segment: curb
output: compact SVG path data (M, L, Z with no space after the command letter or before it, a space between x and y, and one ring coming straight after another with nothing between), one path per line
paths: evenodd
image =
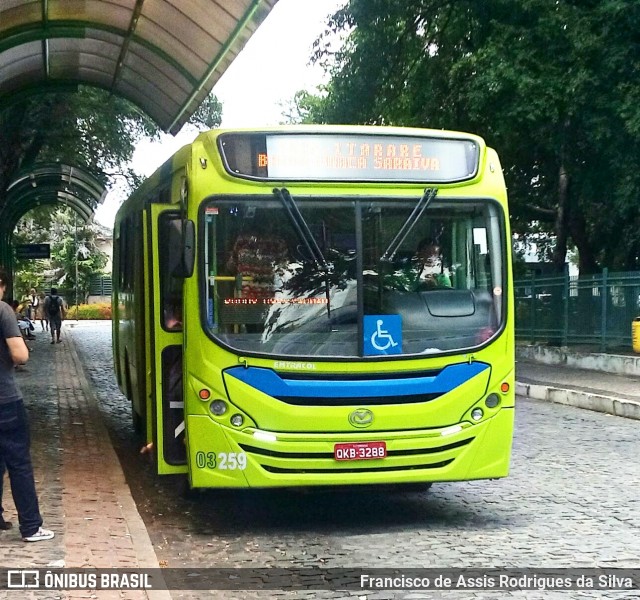
M616 416L640 420L640 403L630 400L571 389L561 388L539 384L516 381L516 395L534 399L557 403L609 414Z
M96 425L99 433L105 440L105 446L111 449L113 456L111 460L118 470L117 476L114 480L114 491L125 516L126 524L131 536L132 545L139 563L139 569L159 569L159 562L144 523L138 511L127 483L104 422L100 418L100 423ZM77 353L72 333L67 339L72 341L67 347L77 368L78 381L87 400L95 409L96 414L101 415L98 401L91 387L82 363ZM165 590L143 590L149 600L171 600L171 594Z
M550 365L560 365L594 371L598 371L610 374L616 374L640 377L640 356L600 353L586 353L576 352L566 347L550 347L535 345L517 345L516 350L516 357Z

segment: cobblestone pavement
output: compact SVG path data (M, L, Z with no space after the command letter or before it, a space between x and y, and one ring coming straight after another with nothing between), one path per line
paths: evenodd
M19 536L15 511L6 478L4 504L7 519L15 523L14 529L0 533L0 566L15 568L56 568L60 567L133 568L158 566L145 528L132 500L116 455L102 421L96 401L87 386L87 378L78 376L82 371L74 346L68 336L69 328L65 325L61 344L50 345L48 333L36 330L36 341L28 343L32 349L28 363L16 369L16 379L23 393L30 419L34 472L41 510L45 526L54 530L56 538L34 544L25 544ZM89 591L12 590L0 592L0 598L76 599L91 597ZM142 600L148 596L144 591L114 591L100 591L94 598Z
M128 402L119 393L111 369L110 323L73 328L73 339L99 401L106 424L159 560L169 567L427 567L442 568L473 567L562 568L597 567L640 568L640 435L637 421L531 400L519 400L511 475L504 480L437 484L427 493L376 491L342 491L303 493L276 491L229 492L209 491L184 497L178 478L152 476L133 438ZM362 600L389 598L639 598L638 592L571 591L561 592L516 591L352 592L273 590L268 592L224 591L208 598L358 598ZM204 598L203 592L172 591L173 598Z

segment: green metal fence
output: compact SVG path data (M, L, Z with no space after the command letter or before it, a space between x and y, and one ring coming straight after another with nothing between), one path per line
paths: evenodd
M89 294L93 296L111 296L112 290L112 282L111 275L106 276L95 276L91 279L90 283L90 287Z
M640 315L640 272L629 272L611 273L605 268L602 274L574 277L568 275L535 277L515 281L516 340L532 343L545 343L561 345L581 345L596 346L602 351L613 348L631 348L631 321Z

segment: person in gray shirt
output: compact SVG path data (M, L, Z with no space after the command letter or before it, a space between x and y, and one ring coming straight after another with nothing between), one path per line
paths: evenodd
M15 313L7 303L2 300L6 291L8 280L7 272L0 267L0 507L2 496L2 484L5 467L9 475L13 499L18 515L20 533L24 541L33 542L52 539L55 532L42 527L43 522L39 508L30 453L30 436L28 419L22 396L16 384L14 373L16 365L27 363L29 351L19 330ZM5 522L0 508L0 518Z

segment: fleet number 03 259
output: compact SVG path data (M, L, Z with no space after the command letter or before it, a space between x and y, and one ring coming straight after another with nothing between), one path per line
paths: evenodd
M197 468L202 469L235 470L245 470L247 465L247 458L246 453L242 452L237 453L233 452L228 453L224 452L217 453L213 452L208 452L198 451L195 456L195 460Z

